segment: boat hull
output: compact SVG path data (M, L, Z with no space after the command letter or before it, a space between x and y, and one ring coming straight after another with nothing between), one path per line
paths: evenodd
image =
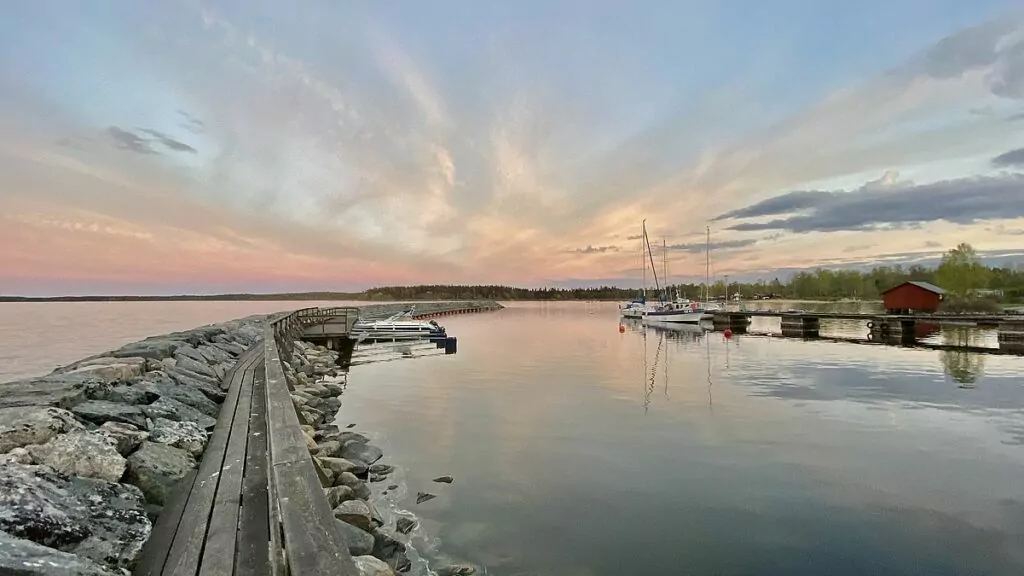
M650 321L687 324L697 325L701 322L705 315L702 310L693 311L685 310L674 310L672 311L656 311L648 312L644 317L645 320Z

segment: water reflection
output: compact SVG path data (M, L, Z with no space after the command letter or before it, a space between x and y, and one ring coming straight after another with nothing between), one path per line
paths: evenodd
M940 352L941 363L946 374L959 383L961 388L974 388L978 379L984 374L984 355L963 350L950 349ZM978 332L974 328L963 326L951 326L944 329L942 335L945 344L960 347L977 346L980 339Z

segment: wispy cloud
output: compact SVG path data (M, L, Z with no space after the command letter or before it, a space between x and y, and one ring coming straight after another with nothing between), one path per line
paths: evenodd
M587 245L586 247L567 250L567 252L581 254L602 254L610 252L615 252L619 251L619 247L614 245L609 245L597 246Z
M1003 153L992 159L992 165L999 167L1024 166L1024 148L1021 148Z

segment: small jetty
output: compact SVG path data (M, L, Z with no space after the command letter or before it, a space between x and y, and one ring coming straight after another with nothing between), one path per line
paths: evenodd
M998 349L977 347L977 351L1010 354L1024 354L1024 314L900 314L748 310L735 311L716 311L712 319L714 330L719 331L729 330L733 333L745 333L753 318L780 318L782 336L809 339L819 339L822 320L848 320L863 321L867 331L867 339L860 342L892 344L910 346L918 345L919 335L923 328L947 325L992 328L997 330ZM841 338L824 338L830 340L850 342L855 339Z
M140 576L230 575L359 576L347 544L339 530L321 480L323 475L312 459L281 363L291 358L294 339L321 341L327 346L342 347L348 331L361 314L383 314L408 304L367 307L308 308L280 315L267 322L262 346L254 345L223 380L228 395L197 472L182 483L159 518L133 575ZM418 303L419 316L475 313L497 309L493 303Z

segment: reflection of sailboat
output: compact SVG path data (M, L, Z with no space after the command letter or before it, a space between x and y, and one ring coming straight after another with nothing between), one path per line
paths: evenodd
M655 383L658 365L665 338L663 334L659 336L658 347L656 351L653 365L651 368L649 378L648 377L646 367L646 333L645 336L645 351L644 355L645 365L645 383L644 406L645 414L648 410Z
M685 324L673 322L655 322L648 316L646 326L658 333L664 334L668 339L690 342L698 342L706 335L706 330L699 325Z

